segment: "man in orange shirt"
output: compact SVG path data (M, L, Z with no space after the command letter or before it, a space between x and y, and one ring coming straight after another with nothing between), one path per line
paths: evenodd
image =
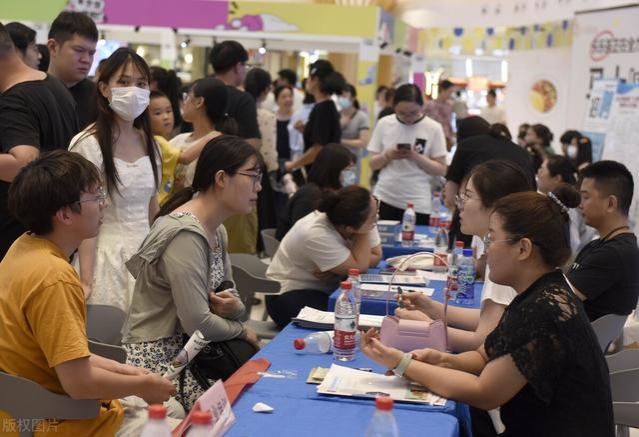
M125 412L117 399L131 395L139 396L150 404L166 401L176 390L169 380L145 370L93 355L89 352L86 331L86 308L83 289L77 274L68 261L83 240L97 235L107 201L97 168L80 155L58 149L27 164L14 179L9 191L8 208L29 231L15 241L0 265L0 371L34 381L50 391L68 395L75 399L104 399L98 417L85 420L58 420L51 418L42 423L33 423L34 430L57 436L114 436L122 423ZM1 434L18 430L17 423L0 411Z

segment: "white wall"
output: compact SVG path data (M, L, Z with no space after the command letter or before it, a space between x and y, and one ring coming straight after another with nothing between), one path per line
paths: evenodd
M568 96L570 80L570 48L556 48L552 49L524 50L511 52L508 58L509 66L509 72L508 85L506 89L505 104L509 127L514 137L521 122L546 124L554 134L553 145L556 151L560 153L559 138L567 128ZM530 95L532 84L541 79L545 79L554 83L557 90L557 102L553 109L544 114L536 111L530 103Z

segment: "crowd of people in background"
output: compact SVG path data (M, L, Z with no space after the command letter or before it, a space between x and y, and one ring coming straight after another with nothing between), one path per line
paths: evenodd
M108 399L94 421L65 421L62 426L86 436L97 429L122 430L123 410L117 399L133 394L153 403L174 397L186 410L220 375L190 370L175 384L160 376L196 329L209 341L242 340L253 354L260 342L242 318L245 307L232 285L229 253L259 254L263 249L259 231L274 228L280 244L265 275L281 284L282 293L265 301L269 315L281 329L305 306L326 310L329 296L352 267L364 272L383 258L377 219L401 221L408 204L413 204L418 225L428 225L434 210L433 196L441 196L452 217L450 240L476 249L477 264L486 264L481 310L449 309L449 343L457 354L406 356L381 344L373 331L363 336L362 352L391 369L409 359L405 374L443 396L462 400L479 409L473 419L491 436L491 423L478 412L502 406L502 421L513 436L530 425L541 434L551 426L569 435L612 435L610 392L603 358L588 322L607 314L631 314L639 296L639 248L628 216L634 190L634 178L622 163L595 159L591 139L572 128L561 135L559 149L552 144L556 134L541 123L522 124L514 135L508 130L506 113L497 103L499 90L487 90L487 107L471 115L454 82L441 80L434 100L413 83L379 87L373 108L359 102L357 89L325 58L311 63L302 82L293 69L281 69L275 78L266 70L248 65L249 53L238 41L220 41L211 48L208 59L213 74L184 85L173 70L152 66L130 48L120 48L99 64L94 77L89 77L98 39L96 24L85 14L63 11L51 24L45 51L35 44L35 31L20 23L0 25L0 314L0 370L31 379L50 389L80 399ZM129 363L124 365L90 355L86 339L86 303L116 306L129 315L122 332ZM442 315L442 305L426 297L412 296L396 316L427 322ZM568 399L578 380L583 396Z

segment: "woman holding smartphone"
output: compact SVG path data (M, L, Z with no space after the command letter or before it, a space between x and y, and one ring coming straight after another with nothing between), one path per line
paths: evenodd
M431 176L444 176L446 169L445 158L447 153L445 139L442 127L435 121L425 116L423 109L424 103L421 90L416 85L406 84L399 87L395 93L393 103L395 115L382 118L375 127L368 149L371 154L370 165L373 171L380 170L379 178L374 190L374 195L380 199L380 219L401 220L408 203L413 203L417 215L417 225L428 225L432 207L431 202Z

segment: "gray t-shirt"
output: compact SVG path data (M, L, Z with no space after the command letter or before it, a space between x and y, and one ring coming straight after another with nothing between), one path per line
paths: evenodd
M358 139L361 129L369 129L369 123L368 116L362 110L357 110L353 117L350 121L346 126L342 128L342 139Z

